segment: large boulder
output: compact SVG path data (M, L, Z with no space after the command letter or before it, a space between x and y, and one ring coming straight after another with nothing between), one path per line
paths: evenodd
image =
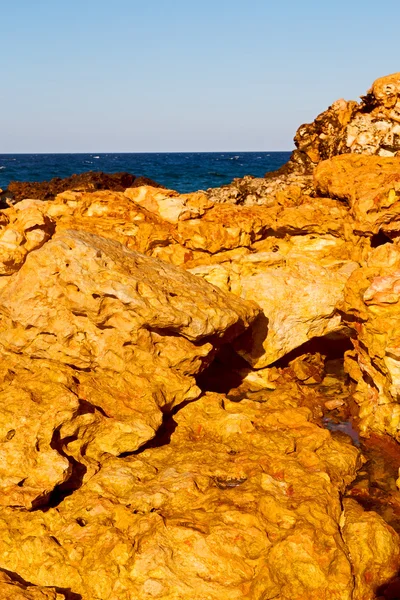
M357 262L327 259L317 262L311 258L295 258L291 260L274 252L273 258L268 252L246 256L233 262L218 265L202 266L191 269L192 273L203 276L207 281L248 299L254 299L262 308L263 312L248 331L239 338L235 348L254 368L262 368L271 364L313 338L328 335L342 330L343 326L340 315L336 310L336 305L342 298L346 282L352 272L358 267ZM310 249L314 246L311 239Z
M106 238L119 241L127 247L181 266L224 290L242 297L256 300L265 313L258 319L239 351L257 368L265 367L312 338L335 332L342 328L340 317L335 310L347 278L364 256L368 241L354 235L348 208L335 199L323 198L316 200L305 195L285 196L274 206L236 206L220 204L213 206L206 203L203 194L182 195L146 186L122 193L101 191L93 193L64 192L51 203L42 203L42 208L59 233L69 228L101 233ZM6 213L18 210L17 206Z
M244 331L260 312L256 305L220 291L203 280L160 261L126 249L119 243L86 232L66 231L57 234L40 249L29 254L20 270L7 280L0 293L0 350L4 360L3 379L0 394L6 403L0 422L6 449L2 456L0 487L4 490L3 502L13 505L29 506L45 501L55 485L62 483L72 475L71 463L78 462L91 474L106 455L116 455L135 450L154 436L161 423L163 413L184 402L198 397L201 392L194 377L211 361L215 348Z

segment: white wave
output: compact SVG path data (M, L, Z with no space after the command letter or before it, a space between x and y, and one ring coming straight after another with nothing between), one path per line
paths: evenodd
M101 157L99 156L94 156L91 158L98 159Z
M0 166L0 169L4 169L7 167L4 166Z

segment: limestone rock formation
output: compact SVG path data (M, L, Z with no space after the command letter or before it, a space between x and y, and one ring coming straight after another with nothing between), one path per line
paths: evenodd
M38 251L30 253L21 269L9 280L0 292L0 349L6 360L2 396L11 399L2 418L3 439L6 451L2 458L4 501L14 506L27 506L45 500L55 485L63 483L71 474L71 466L65 455L71 456L91 473L106 454L116 455L134 450L153 437L161 422L161 413L200 395L194 376L210 361L214 348L241 333L258 315L259 310L253 302L244 302L213 287L204 281L167 264L125 249L121 244L84 232L70 231L57 234ZM53 448L56 443L64 447L62 455ZM20 400L25 404L24 414L20 412Z
M142 186L125 190L125 196L152 212L157 213L160 217L168 222L175 223L179 221L195 218L202 215L213 206L212 201L208 198L206 194L201 192L188 194L180 194L176 191L163 189L158 190L150 186Z
M321 336L340 329L340 318L334 308L340 299L345 281L369 247L365 239L354 235L348 209L338 201L328 198L314 199L304 195L282 198L282 204L271 206L237 206L218 204L214 206L205 203L205 197L200 194L182 195L149 187L145 187L123 193L102 191L93 193L66 192L59 195L53 203L42 203L42 208L59 232L70 228L95 232L137 250L180 266L222 288L245 298L255 299L264 311L266 319L258 322L258 331L247 336L245 355L253 366L264 367L315 336ZM201 203L197 215L184 207L196 205L196 199ZM267 333L266 320L268 320L268 342L264 339ZM169 221L163 220L161 213L168 216ZM134 201L132 197L139 198L141 205ZM307 293L303 293L303 282Z
M28 253L42 246L51 236L55 228L53 221L46 214L46 210L42 202L38 202L26 200L18 204L17 208L11 208L1 213L0 218L0 275L9 275L18 270L22 265Z
M359 407L358 432L383 449L387 434L400 441L400 354L399 350L400 248L398 244L400 160L397 147L400 74L376 82L361 103L339 101L296 135L297 149L285 169L264 179L246 178L219 190L182 194L119 175L53 181L35 188L15 186L17 202L0 213L0 599L55 600L273 600L373 600L384 597L400 568L400 501L397 442L391 439L389 478L384 467L386 451L378 455L378 466L371 465L371 454L348 420L355 400ZM38 199L17 199L18 194L39 195Z
M49 588L34 586L27 584L26 585L13 580L7 574L0 571L0 600L66 600L66 595L59 593L58 594L54 588Z
M295 165L301 165L304 171L308 172L318 163L336 155L349 153L386 156L394 156L400 153L400 73L396 73L376 80L365 96L361 98L361 103L341 99L336 102L323 113L318 116L312 124L302 125L298 130L295 137L296 148L291 159L289 169L295 170Z
M400 441L400 363L398 326L400 315L400 250L397 245L388 243L377 248L371 253L366 266L355 271L349 279L345 290L344 301L339 307L343 312L343 319L353 331L354 352L348 353L346 362L349 373L357 383L358 389L356 399L360 406L361 429L367 435L369 431L388 432Z
M378 156L347 155L337 156L318 165L314 173L315 188L319 194L339 199L347 203L354 221L354 229L361 233L372 235L381 231L392 237L398 236L400 232L400 154L392 158L382 158Z
M301 125L297 131L294 140L296 148L293 152L288 163L276 172L266 173L265 178L253 178L247 177L235 180L226 187L207 190L213 202L227 202L243 204L269 204L276 195L292 186L309 194L313 192L312 172L320 162L342 154L353 154L376 155L383 157L400 156L400 72L376 80L371 88L359 103L342 99L336 101L310 124Z
M337 303L341 300L345 284L352 271L358 267L357 263L346 261L333 261L328 259L319 263L307 258L287 258L276 253L270 256L267 252L246 256L231 263L193 268L191 272L204 277L210 282L220 286L225 283L223 288L243 297L256 300L263 309L263 313L254 323L253 327L238 340L237 350L254 368L262 368L271 364L295 348L299 347L313 337L318 337L339 331L343 328L340 316L335 309Z
M274 392L263 402L232 402L220 395L210 394L184 408L176 415L177 429L166 446L146 450L139 455L105 461L100 471L56 509L19 515L7 508L0 513L0 559L4 567L39 585L67 586L87 600L115 600L152 597L184 599L211 598L279 598L286 600L313 598L372 598L375 582L393 576L399 553L398 538L373 512L367 518L369 526L358 531L358 548L362 548L382 532L385 536L371 558L360 552L354 561L340 533L343 523L350 543L354 543L355 522L363 522L363 514L343 517L338 494L354 477L361 460L359 452L352 445L334 440L329 433L310 422L310 410L296 405L295 397ZM354 585L353 568L358 573L360 563L360 576ZM372 572L372 577L363 577L366 569ZM384 571L378 574L379 565L384 565Z

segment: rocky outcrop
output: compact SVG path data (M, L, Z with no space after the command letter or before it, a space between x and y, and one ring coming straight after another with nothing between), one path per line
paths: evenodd
M51 200L58 194L66 190L87 191L104 190L123 191L127 188L145 185L151 185L155 187L160 187L157 183L145 177L137 177L129 173L116 173L110 174L102 172L96 172L90 171L79 174L75 174L70 177L64 178L55 177L49 181L35 182L14 181L10 182L7 191L7 196L11 198L14 203L26 199L32 199Z
M368 241L353 234L351 219L345 206L336 200L320 199L317 204L312 197L304 196L286 201L286 205L265 206L233 206L221 204L212 205L203 194L182 195L149 187L144 187L122 193L101 191L93 193L64 192L52 203L25 201L3 212L14 223L21 222L20 209L43 211L53 228L60 232L71 229L98 233L125 246L180 266L228 292L256 301L263 310L263 315L248 333L240 351L253 367L265 367L314 337L328 334L342 329L341 319L334 306L341 300L345 282L369 248ZM19 245L13 252L21 253ZM141 202L132 201L132 195Z
M183 194L149 185L134 187L117 178L104 189L67 184L54 198L25 199L0 212L0 598L65 600L185 600L189 599L372 600L390 595L400 567L400 502L397 443L392 440L390 473L365 461L359 439L347 420L355 400L359 407L359 432L384 449L384 434L400 441L398 322L400 255L397 230L399 156L382 156L382 147L362 146L370 156L358 156L363 136L350 143L349 134L364 114L371 117L371 135L376 136L376 118L394 121L399 96L395 78L376 83L362 104L337 102L298 138L298 148L286 170L261 182L247 178L217 192Z
M259 310L253 302L244 302L213 287L201 279L159 261L127 250L120 244L86 232L68 231L56 235L38 251L30 253L21 269L6 283L0 294L0 348L7 365L4 375L3 397L9 399L2 423L6 451L2 458L0 485L3 489L2 502L29 507L45 500L53 489L71 477L70 456L91 473L107 454L117 455L135 450L154 436L161 423L162 413L201 394L194 377L207 365L215 348L242 332L258 316ZM62 454L54 447L55 443L63 447ZM20 401L25 405L24 414L20 412Z
M352 154L375 155L382 157L400 156L400 72L376 80L360 103L354 101L338 100L316 118L312 123L301 125L297 131L294 140L296 148L293 152L288 163L276 172L266 173L265 178L253 178L247 177L235 180L230 184L221 188L207 190L213 201L240 204L269 204L274 197L291 187L309 193L314 193L312 177L314 169L320 162L342 154Z

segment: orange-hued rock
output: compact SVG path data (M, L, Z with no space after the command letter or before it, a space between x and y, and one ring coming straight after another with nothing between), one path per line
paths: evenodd
M119 242L128 248L151 255L153 249L158 247L168 245L174 242L172 225L128 198L124 193L101 190L97 192L64 192L60 194L50 203L45 203L46 214L55 222L57 230L74 229L87 231ZM151 188L156 192L156 188Z
M68 597L62 593L57 593L54 588L48 588L21 583L16 580L14 580L5 573L0 571L0 600L64 600Z
M46 502L48 496L57 484L61 484L71 476L71 465L67 458L61 454L55 446L56 434L65 423L70 422L79 411L80 405L77 389L73 379L73 372L63 369L48 361L40 361L39 365L19 357L15 359L3 356L0 371L0 401L1 405L0 424L1 455L0 464L0 505L30 508L34 505Z
M329 334L342 329L341 317L335 310L336 304L342 299L344 286L351 273L358 267L357 263L347 260L324 259L316 262L310 258L290 257L283 256L277 251L246 255L231 262L193 267L191 272L224 289L244 298L255 300L264 311L248 331L237 341L236 349L254 368L262 368L273 363L284 355L313 338Z
M293 170L298 164L308 171L319 162L340 154L360 154L386 156L394 156L400 152L400 72L377 79L365 96L361 98L361 103L341 99L335 102L324 112L319 115L313 123L301 126L298 130L295 137L296 148L291 160Z
M86 232L66 231L57 234L39 250L30 253L21 269L10 278L0 292L0 350L4 360L2 385L0 392L5 404L0 423L5 451L2 456L0 486L5 490L1 502L16 506L30 506L44 501L55 485L62 483L71 476L70 457L86 468L88 477L105 456L135 450L154 436L164 412L185 401L192 400L201 394L194 378L211 359L214 348L240 334L260 313L256 305L226 294L184 271L162 262L128 250L118 243ZM56 438L63 447L62 453L55 450Z
M400 555L400 546L399 539L393 536L393 529L380 517L374 512L365 512L357 502L347 498L343 502L344 510L341 521L341 532L353 564L355 582L353 600L374 600L376 596L376 588L385 583L393 577L397 562ZM374 586L369 585L374 580Z
M201 216L214 205L204 192L197 192L189 194L180 194L173 190L168 190L156 188L149 186L140 186L142 187L128 188L125 192L125 196L142 206L151 212L157 213L163 219L171 223L194 218Z
M365 96L361 97L361 103L340 99L336 101L325 111L318 115L312 123L304 124L299 127L294 138L296 148L287 163L277 171L265 174L265 178L246 177L234 180L231 184L207 191L211 200L216 202L251 205L258 204L270 206L277 200L280 194L286 194L289 188L296 188L303 193L314 194L312 172L320 162L342 154L373 155L384 157L400 156L400 72L377 79Z
M1 211L0 218L0 276L9 275L16 271L20 268L29 252L41 247L51 236L54 230L54 224L50 218L46 216L46 208L41 201L29 200L25 200L14 207Z
M352 339L355 351L347 353L346 366L349 374L357 383L357 393L355 397L360 406L361 430L366 436L371 431L390 434L400 441L400 404L398 403L400 395L400 344L399 335L400 305L400 250L397 245L388 243L379 247L372 251L365 267L356 270L349 279L345 289L344 300L339 306L343 314L343 319L353 331Z
M57 507L46 512L18 513L7 508L0 513L0 565L37 585L67 587L87 600L126 600L156 597L162 599L256 599L278 597L284 600L354 598L354 576L361 573L357 589L369 598L383 576L375 571L371 578L362 578L365 568L386 561L384 575L388 579L395 573L398 556L398 537L389 527L385 528L385 544L377 545L374 559L353 560L340 531L343 518L339 494L354 477L361 460L358 450L351 445L333 439L330 433L311 423L308 409L296 406L296 396L272 392L266 398L267 402L231 402L221 395L210 394L182 409L175 417L178 425L169 443L159 448L148 449L139 455L105 461L98 473ZM369 527L361 530L357 540L362 549L383 527L376 513L368 513ZM353 529L348 536L353 544Z
M0 600L243 600L373 600L384 593L400 568L398 452L391 449L390 470L386 469L385 433L400 441L400 247L397 243L400 188L400 73L377 81L361 103L339 101L295 135L297 148L287 166L264 179L245 178L218 190L183 194L151 185L125 189L126 176L111 176L113 190L72 186L60 180L36 187L55 197L52 201L24 200L0 212ZM359 432L375 446L376 466L347 419L354 406L353 397L359 405Z
M400 229L400 155L392 158L373 156L351 155L338 156L319 164L314 173L315 186L318 193L343 200L349 205L351 214L355 221L354 228L362 232L372 234L380 231L389 232L392 236L399 235Z

